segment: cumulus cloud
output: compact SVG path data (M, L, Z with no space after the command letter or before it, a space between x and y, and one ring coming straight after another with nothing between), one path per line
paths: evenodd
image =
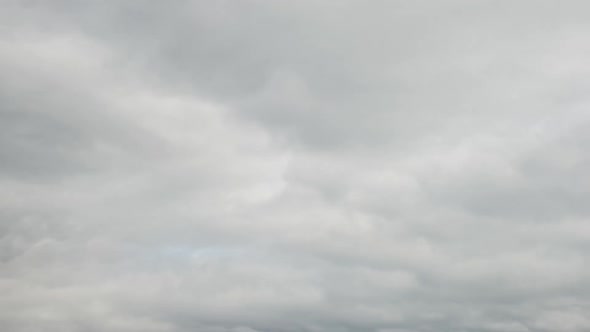
M0 329L12 332L47 331L183 332L346 331L405 332L458 331L480 332L585 331L590 328L590 270L586 265L589 241L589 127L588 4L583 1L338 1L111 1L90 3L74 0L45 1L9 1L0 5L0 289Z

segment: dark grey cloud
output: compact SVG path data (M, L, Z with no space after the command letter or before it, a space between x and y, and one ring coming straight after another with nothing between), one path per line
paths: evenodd
M7 1L0 6L0 312L0 329L10 331L296 332L409 332L452 331L478 332L587 331L590 327L590 270L586 265L590 236L588 200L588 111L588 5L583 1L281 1L86 2L66 1Z

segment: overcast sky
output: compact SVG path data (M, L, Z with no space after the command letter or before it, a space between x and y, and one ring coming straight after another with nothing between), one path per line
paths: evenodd
M582 0L199 0L149 1L5 0L0 3L0 331L7 332L578 332L590 330L590 2Z

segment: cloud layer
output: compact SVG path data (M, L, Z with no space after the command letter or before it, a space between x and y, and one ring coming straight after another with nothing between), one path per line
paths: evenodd
M587 264L590 239L590 144L590 64L590 5L583 1L308 1L103 1L8 1L0 4L0 266L0 330L11 332L53 331L176 332L349 332L360 331L389 332L574 332L590 330L590 269Z

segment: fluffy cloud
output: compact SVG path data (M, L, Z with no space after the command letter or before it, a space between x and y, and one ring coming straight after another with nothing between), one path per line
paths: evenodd
M268 1L88 2L5 1L0 10L0 248L0 328L12 332L47 331L183 332L342 331L408 332L453 331L475 332L580 331L589 330L590 270L586 265L589 239L588 116L588 4L582 1L411 1Z

